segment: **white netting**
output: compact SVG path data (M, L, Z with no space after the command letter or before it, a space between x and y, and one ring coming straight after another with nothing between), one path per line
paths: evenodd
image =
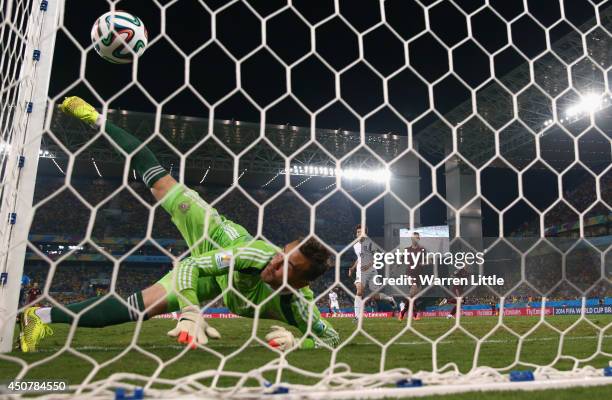
M2 22L0 29L2 52L0 67L2 79L0 127L1 135L1 157L0 166L2 185L0 194L1 212L5 217L1 230L2 234L2 276L0 280L0 291L2 298L2 330L0 346L4 352L11 348L10 339L12 335L12 311L15 307L18 299L13 295L19 291L28 227L26 221L22 224L16 224L18 214L23 217L29 213L36 172L36 161L41 135L28 136L28 130L41 131L43 126L49 78L50 58L39 63L40 48L44 46L49 53L53 53L54 39L54 17L46 18L46 2L18 1L19 2L1 2ZM24 168L26 158L34 161Z
M129 165L133 155L120 151L105 132L96 132L54 110L65 96L78 94L100 109L107 118L145 141L173 176L197 190L204 199L256 235L280 246L300 235L314 235L336 252L336 268L313 285L317 307L325 308L330 288L338 289L343 306L353 307L354 287L345 274L351 262L354 224L367 224L378 247L388 252L405 245L402 230L447 225L453 251L486 251L486 263L473 273L504 276L505 285L472 287L457 294L451 287L427 289L409 299L405 323L366 318L353 325L346 319L329 320L339 326L341 345L285 354L266 349L263 330L270 325L257 319L217 320L225 338L199 351L209 360L170 344L170 338L147 336L149 322L139 321L107 330L99 343L84 343L87 334L73 326L42 342L37 354L1 353L0 380L66 378L79 396L111 396L116 388L144 387L146 395L173 398L190 395L252 397L285 389L298 396L353 398L516 388L507 374L513 370L534 370L535 380L521 386L528 389L605 384L604 369L611 357L610 231L612 223L611 122L612 6L609 1L563 0L546 2L485 0L328 1L314 6L308 1L152 1L146 5L103 3L85 8L60 1L1 1L1 97L2 218L16 211L16 224L2 225L2 271L10 282L0 288L5 307L2 319L3 351L8 351L22 266L41 283L41 295L30 302L59 306L92 294L124 298L189 251L158 204L153 201ZM148 51L131 67L117 67L100 60L89 42L89 24L112 6L139 15L150 30ZM422 321L414 321L412 311L422 299L458 296L459 310L451 322L426 316L444 316L450 309L428 309ZM392 387L409 379L421 379L426 387L408 392ZM213 315L224 293L239 291L232 286L203 305ZM50 40L58 35L49 93ZM406 285L383 290L398 300L407 294ZM466 307L471 303L495 305L487 313ZM401 270L389 265L384 276L397 277ZM40 155L38 175L30 168L36 154ZM152 366L144 373L130 357ZM27 154L25 171L18 167L21 154ZM435 267L435 273L447 277L449 269ZM204 366L182 370L181 363ZM27 309L28 299L20 303L19 313ZM256 313L264 306L248 302ZM31 57L40 48L40 62Z

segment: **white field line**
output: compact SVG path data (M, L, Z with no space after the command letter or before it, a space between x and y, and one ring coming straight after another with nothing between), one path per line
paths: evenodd
M79 346L70 348L79 351L122 351L126 347L108 346ZM146 350L167 349L171 349L182 350L185 346L170 344L168 345L141 345L140 347ZM555 341L560 339L556 336L554 337L530 338L523 339L523 342L536 342ZM424 341L408 341L406 342L394 342L394 345L403 345L412 346L425 345L429 346L431 343ZM577 336L565 337L565 340L575 340L596 339L600 336L591 335L589 336ZM497 340L488 340L483 343L514 343L519 339L499 339ZM238 348L238 345L214 344L211 349L223 348ZM447 344L469 342L473 340L447 340L439 342L439 344ZM60 348L46 349L38 349L38 352L55 352ZM371 343L354 343L351 345L368 346L374 346L377 344ZM263 347L257 343L246 346L250 348ZM604 339L612 338L612 335L604 335Z

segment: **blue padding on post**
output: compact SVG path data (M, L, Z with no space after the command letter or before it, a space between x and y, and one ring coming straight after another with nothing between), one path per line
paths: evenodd
M290 393L289 392L289 388L281 386L278 386L273 392L267 393L267 395L286 394ZM266 387L271 387L273 386L272 383L268 382L265 382L264 385Z
M396 383L396 386L400 388L419 387L423 386L423 383L421 379L402 379Z
M532 371L511 371L510 374L510 381L514 382L531 381L535 380L535 378Z

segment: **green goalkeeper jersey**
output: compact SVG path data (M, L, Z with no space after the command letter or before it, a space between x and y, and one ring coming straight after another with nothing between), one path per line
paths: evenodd
M262 240L256 240L241 226L221 216L195 192L177 184L167 195L162 205L171 215L173 221L191 248L191 256L182 260L174 270L175 277L170 273L160 281L166 288L169 293L180 293L175 299L168 299L168 303L180 308L190 304L194 304L217 298L222 294L224 303L233 313L245 317L254 318L256 305L260 307L259 318L279 320L296 327L302 332L314 335L303 342L302 348L316 347L318 342L314 337L326 344L333 347L339 344L339 335L328 322L322 319L319 311L315 304L312 290L308 287L300 288L297 294L290 292L272 295L275 290L260 278L260 274L272 258L280 249Z

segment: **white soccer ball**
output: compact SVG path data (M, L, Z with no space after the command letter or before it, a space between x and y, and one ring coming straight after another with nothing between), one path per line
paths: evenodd
M140 56L145 50L148 43L148 34L143 22L138 17L126 12L117 10L106 13L97 19L92 28L91 33L91 38L95 49L102 58L113 63L124 64L133 62L133 56Z

